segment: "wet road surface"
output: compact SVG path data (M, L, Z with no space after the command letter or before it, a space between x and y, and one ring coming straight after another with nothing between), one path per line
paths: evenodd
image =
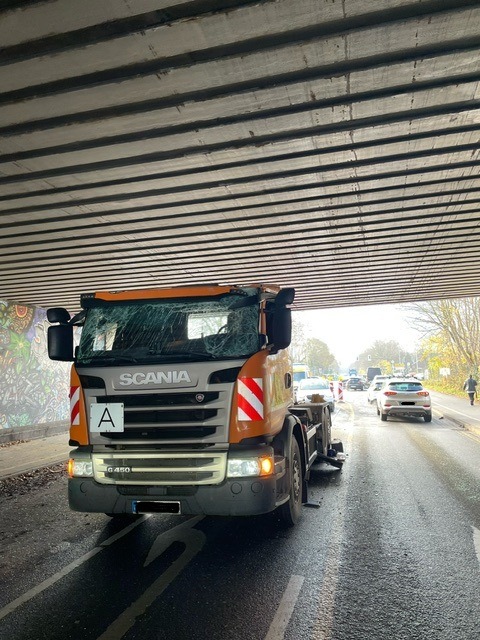
M401 640L478 640L480 636L480 440L447 420L435 417L430 425L413 418L392 418L383 424L366 400L366 392L346 392L344 404L337 403L333 435L343 440L348 457L342 472L321 463L312 474L310 485L310 507L304 507L302 520L294 529L282 529L273 516L246 519L156 516L144 517L129 524L114 522L102 514L70 513L66 500L66 477L60 472L26 491L1 496L1 544L0 637L12 640L216 639L261 640Z

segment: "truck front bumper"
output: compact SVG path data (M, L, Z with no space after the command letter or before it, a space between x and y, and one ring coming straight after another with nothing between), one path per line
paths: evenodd
M263 477L234 478L225 480L221 485L183 486L168 487L156 486L137 486L103 485L90 478L70 478L68 484L69 503L72 510L83 512L96 512L112 514L133 514L138 512L138 503L147 507L142 509L143 514L148 511L148 504L162 503L165 507L165 512L176 512L168 510L168 503L179 503L178 513L185 515L249 516L270 512L288 499L288 495L278 493L277 488L284 473ZM163 511L152 506L151 512Z

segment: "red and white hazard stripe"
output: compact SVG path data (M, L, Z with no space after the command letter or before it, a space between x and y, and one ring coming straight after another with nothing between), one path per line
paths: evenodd
M70 405L71 425L76 425L80 424L80 418L79 414L80 408L80 386L72 386L70 389Z
M341 402L343 401L343 383L344 382L340 381L338 383L338 401Z
M247 421L262 420L264 416L264 405L263 382L262 378L239 378L237 384L238 406L238 412L237 416L239 420Z

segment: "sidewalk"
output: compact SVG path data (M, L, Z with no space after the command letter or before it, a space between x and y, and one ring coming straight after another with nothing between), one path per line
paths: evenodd
M476 402L474 406L469 405L468 397L462 398L433 391L430 391L434 418L443 417L452 421L458 426L475 434L480 437L480 403Z
M68 445L69 433L64 433L0 447L0 479L14 476L41 468L67 461L69 456L69 451L73 448Z

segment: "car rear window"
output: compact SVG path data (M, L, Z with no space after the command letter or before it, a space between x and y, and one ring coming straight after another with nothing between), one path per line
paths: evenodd
M421 383L411 382L393 382L388 384L388 388L391 390L400 391L409 391L414 392L420 391L424 388Z
M315 390L320 389L324 390L329 389L329 384L328 380L320 379L305 379L300 381L299 385L299 389L304 390Z

